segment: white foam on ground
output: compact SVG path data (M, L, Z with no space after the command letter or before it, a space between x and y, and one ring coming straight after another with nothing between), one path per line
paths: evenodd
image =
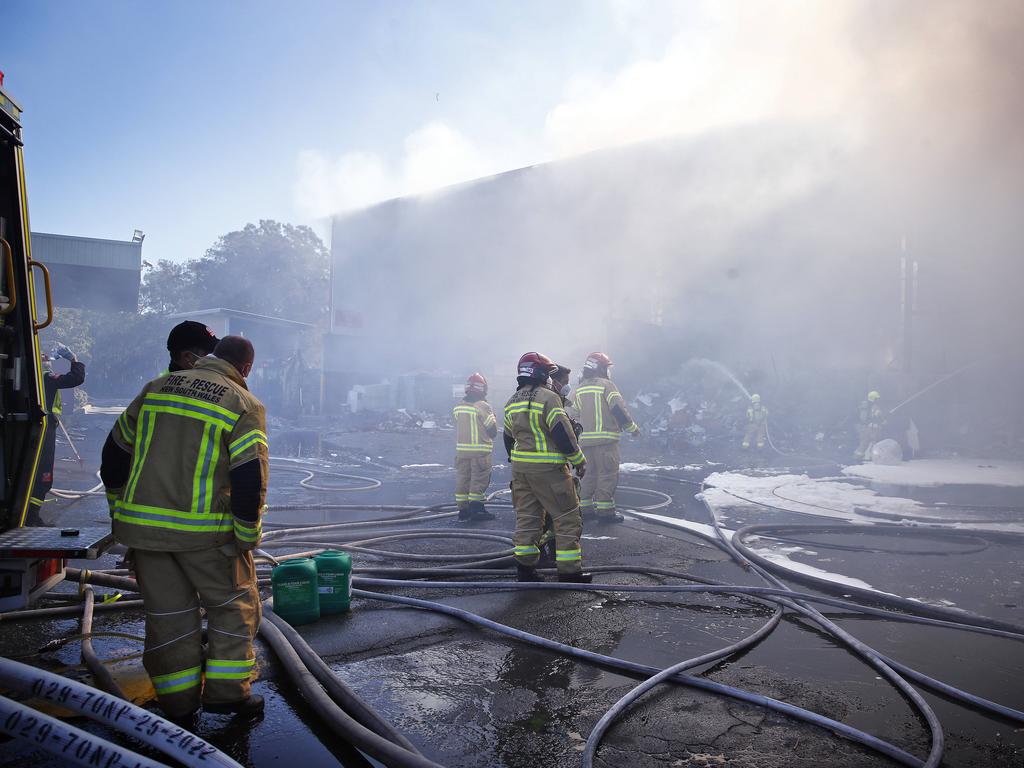
M629 462L624 463L620 463L620 471L626 472L641 471L669 471L673 470L694 471L698 471L704 469L704 465L692 465L694 464L680 466L660 465L655 465L643 463Z
M421 468L440 468L445 466L445 465L434 463L427 463L425 464L414 464L402 465L402 469Z
M869 463L844 467L843 474L888 484L914 486L938 486L950 484L965 485L986 485L1012 487L1024 487L1024 462L992 461L958 458L954 459L920 459L893 465L878 465Z
M857 514L857 508L888 515L915 517L930 517L928 507L907 498L882 496L870 489L831 479L813 479L805 475L784 474L780 475L754 476L735 472L720 472L711 474L705 481L708 485L703 492L705 499L717 509L764 504L801 514L809 514L865 523L878 522L877 518ZM737 498L733 493L751 501L747 503Z

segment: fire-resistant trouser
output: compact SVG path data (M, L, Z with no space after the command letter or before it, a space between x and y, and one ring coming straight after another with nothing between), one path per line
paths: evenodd
M55 417L51 416L47 421L47 428L44 434L38 465L32 489L30 495L28 511L25 522L26 526L39 526L44 524L40 514L47 495L53 483L53 474L55 455L56 429Z
M458 453L455 460L456 480L456 487L455 496L458 508L462 510L468 508L471 502L484 502L491 478L492 465L491 454L477 453Z
M620 451L618 441L601 444L585 446L585 453L588 461L587 470L581 481L581 507L584 512L595 511L598 517L614 515L616 510L615 495L619 477Z
M748 423L742 445L744 449L750 448L751 444L756 442L756 446L759 450L764 447L767 433L766 425L763 421L759 423Z
M876 441L877 442L881 432L881 426L877 424L858 424L859 439L859 443L854 455L856 458L869 457L871 449Z
M182 552L131 550L146 613L146 636L143 662L154 686L161 706L169 717L181 717L199 709L201 699L207 703L225 703L238 701L249 696L251 679L256 672L253 641L262 616L252 552L237 553L232 543L219 548ZM202 653L200 606L207 612L208 644L205 661Z
M573 574L582 571L582 556L580 542L582 522L575 485L566 466L560 465L542 471L532 472L512 471L512 498L516 513L516 527L513 538L515 559L518 564L529 567L536 567L540 553L539 543L541 538L545 512L551 517L556 538L556 566L559 573Z

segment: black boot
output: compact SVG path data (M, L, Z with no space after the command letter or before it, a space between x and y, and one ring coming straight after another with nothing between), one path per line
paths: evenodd
M578 572L576 573L558 573L558 581L565 583L583 583L588 584L593 582L593 575L589 573Z
M517 582L542 582L546 580L537 572L536 568L517 564Z
M174 716L166 716L166 719L178 727L190 732L194 732L198 725L199 721L199 710L194 710L186 714Z
M458 522L469 522L472 518L471 507L467 506L459 509L458 514Z
M613 511L609 514L597 514L595 522L599 524L618 524L624 522L624 517L616 511Z
M470 502L470 508L473 520L492 520L496 518L496 515L486 509L483 502L479 501Z
M216 714L235 714L252 717L261 716L264 710L264 700L262 696L254 694L240 700L232 702L213 703L203 704L203 711Z
M556 542L554 536L540 544L540 560L539 564L543 567L555 567L557 562L556 553Z

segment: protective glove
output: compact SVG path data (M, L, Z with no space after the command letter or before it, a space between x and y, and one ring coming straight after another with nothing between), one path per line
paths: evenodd
M75 357L74 353L65 345L58 345L56 352L57 356L64 358L70 361L73 361Z
M587 467L586 463L582 463L576 467L576 474L578 478L582 479L586 472L586 467Z

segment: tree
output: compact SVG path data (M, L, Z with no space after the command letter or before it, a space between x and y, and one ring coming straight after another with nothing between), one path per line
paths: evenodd
M166 315L181 311L185 311L184 307L190 300L194 276L191 266L194 262L174 262L167 260L159 260L156 266L147 270L140 288L140 309L143 314L151 314Z
M261 220L258 225L248 224L241 230L223 235L201 258L182 263L162 261L146 275L141 294L142 312L166 314L184 311L222 307L323 325L327 319L329 288L329 254L323 243L309 227L284 224L269 220Z

